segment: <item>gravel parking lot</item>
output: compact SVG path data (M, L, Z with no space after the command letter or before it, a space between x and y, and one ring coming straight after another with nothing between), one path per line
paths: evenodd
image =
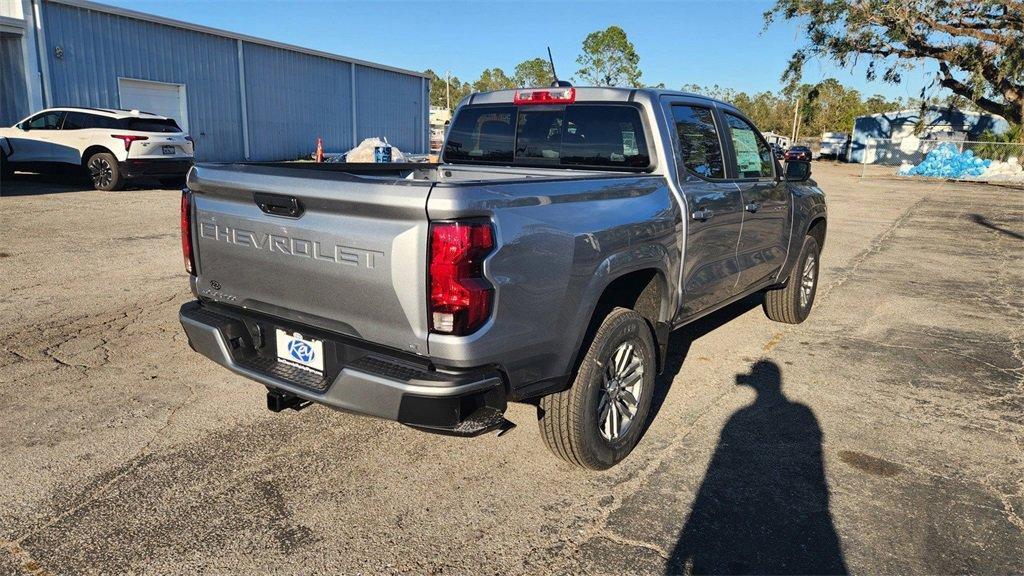
M275 415L265 409L264 389L190 352L177 320L177 307L191 298L180 258L177 191L140 189L108 194L25 174L3 183L0 204L0 407L0 573L354 573L720 572L1023 573L1024 561L1024 190L984 185L876 177L861 180L859 166L815 164L815 176L829 195L830 220L818 300L809 321L794 327L768 322L754 297L674 334L668 370L659 380L655 417L639 446L621 466L602 474L572 470L545 451L530 406L514 405L508 417L520 426L501 437L451 438L318 407Z

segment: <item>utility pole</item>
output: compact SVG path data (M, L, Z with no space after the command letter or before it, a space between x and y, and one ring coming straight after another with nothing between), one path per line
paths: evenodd
M794 110L794 114L792 127L791 134L791 146L795 145L798 133L799 112L800 102L800 97L798 96Z
M450 97L450 80L451 72L452 71L448 70L445 77L446 81L446 107L449 113L451 112Z

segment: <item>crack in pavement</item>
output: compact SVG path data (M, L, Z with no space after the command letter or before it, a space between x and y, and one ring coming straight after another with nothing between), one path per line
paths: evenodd
M154 432L148 441L141 447L137 453L127 460L128 464L125 468L98 486L94 490L87 494L77 503L72 505L46 522L31 529L22 535L4 544L15 559L23 569L33 574L43 574L47 573L40 563L32 558L31 554L21 546L25 540L55 525L59 522L72 515L103 496L119 481L136 470L150 452L152 446L172 424L175 416L179 411L196 398L196 391L194 386L188 382L182 381L188 390L188 396L170 410L162 426Z

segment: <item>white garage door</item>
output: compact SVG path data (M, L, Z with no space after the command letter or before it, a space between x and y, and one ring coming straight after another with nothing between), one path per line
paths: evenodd
M172 118L181 126L184 131L188 131L187 99L184 85L123 78L118 78L120 108L130 110L138 110Z

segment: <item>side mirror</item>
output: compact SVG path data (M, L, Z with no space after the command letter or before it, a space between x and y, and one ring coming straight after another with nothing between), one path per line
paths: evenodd
M30 129L30 125L26 122L24 122L17 125L18 128L23 131L29 131Z
M785 168L785 180L789 182L805 182L811 177L811 163L806 161L791 161L786 163Z

